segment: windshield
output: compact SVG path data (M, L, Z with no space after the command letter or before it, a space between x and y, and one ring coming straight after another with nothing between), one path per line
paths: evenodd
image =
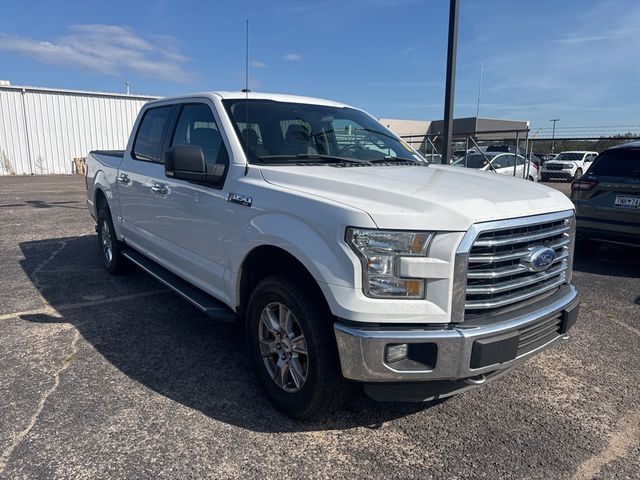
M427 164L424 159L406 143L397 138L373 119L361 111L352 108L250 99L230 99L223 101L250 162L257 162L267 164L280 164L308 162L331 162L348 161L355 163L382 161L400 161Z
M559 153L554 159L554 160L565 161L569 161L582 160L584 154L582 153L562 152L564 153Z
M479 169L484 167L496 156L489 154L484 155L480 154L469 154L453 163L454 166L458 166L463 167Z

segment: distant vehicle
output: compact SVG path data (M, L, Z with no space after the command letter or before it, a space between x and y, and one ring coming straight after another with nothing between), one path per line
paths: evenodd
M483 150L487 152L498 153L516 153L516 148L515 145L509 145L504 144L500 145L489 145ZM525 156L527 152L523 147L518 147L517 152L521 155Z
M556 154L550 153L538 153L534 155L537 155L541 160L543 165L546 161L553 160L556 156Z
M467 154L472 153L476 152L475 151L474 149L471 149L467 150L456 150L452 152L451 156L452 160L456 160L463 157Z
M640 141L635 141L602 151L586 174L572 183L571 198L576 207L577 223L577 248L582 251L595 252L602 242L609 242L640 246Z
M435 153L432 153L428 154L423 154L423 157L430 163L436 164L440 164L442 161L442 156L439 154Z
M521 155L516 155L508 153L494 153L488 152L486 153L475 153L469 154L453 163L454 166L472 168L487 171L492 171L499 174L514 176L520 178L527 178L532 181L536 181L538 177L538 170L535 163L531 162L528 175L525 173L528 161ZM514 163L515 165L515 175L514 172Z
M541 172L542 181L552 181L556 180L565 181L572 181L582 176L586 172L598 153L593 151L568 151L559 153L555 158L544 163Z

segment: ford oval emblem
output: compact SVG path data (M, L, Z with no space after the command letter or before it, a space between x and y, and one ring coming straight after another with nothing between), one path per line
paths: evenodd
M556 252L551 248L542 246L538 246L531 249L530 253L526 257L522 259L521 263L531 271L536 272L540 272L545 270L553 264L556 258Z

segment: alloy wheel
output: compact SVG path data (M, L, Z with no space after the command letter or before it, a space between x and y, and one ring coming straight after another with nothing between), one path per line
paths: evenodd
M260 316L258 332L259 345L265 368L276 385L288 393L297 393L303 386L307 378L309 367L309 360L306 341L300 325L295 316L287 306L279 302L274 302L265 306Z

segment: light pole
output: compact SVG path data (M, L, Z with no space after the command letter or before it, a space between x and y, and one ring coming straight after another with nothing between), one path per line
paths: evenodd
M443 148L442 163L448 165L450 161L453 124L454 94L455 88L455 77L456 61L457 39L459 4L459 0L450 0L447 62L446 83L444 116L443 137Z
M560 120L561 119L552 119L549 121L553 122L552 137L552 148L551 152L552 154L555 153L555 134L556 122Z

